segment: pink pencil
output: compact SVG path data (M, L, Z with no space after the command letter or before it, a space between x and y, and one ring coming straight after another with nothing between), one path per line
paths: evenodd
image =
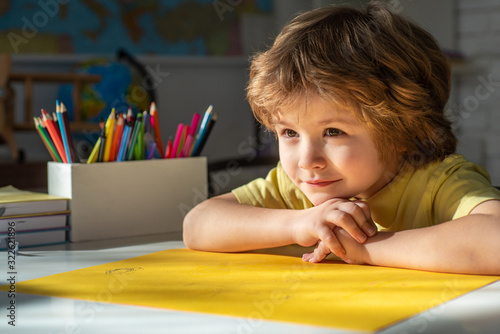
M180 123L178 126L177 131L175 137L173 148L170 157L173 158L177 157L177 153L181 140L184 130L184 124Z
M172 146L172 138L170 137L167 143L166 151L164 157L165 158L171 158Z
M182 157L186 157L190 156L191 151L193 142L201 115L197 113L196 112L193 116L191 124L189 130L189 132L185 141L183 149L180 156Z

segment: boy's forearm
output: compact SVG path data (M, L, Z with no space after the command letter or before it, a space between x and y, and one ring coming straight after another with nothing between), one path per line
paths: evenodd
M395 232L380 232L365 244L365 260L368 264L384 266L443 272L500 275L500 262L497 257L500 252L500 222L496 217L485 215L470 215L456 220L425 228ZM490 230L488 234L483 233Z
M243 205L236 202L217 198L213 198L200 204L188 213L184 221L184 242L186 246L193 249L209 251L235 252L283 246L293 243L291 227L291 223L298 210L285 210L269 209Z

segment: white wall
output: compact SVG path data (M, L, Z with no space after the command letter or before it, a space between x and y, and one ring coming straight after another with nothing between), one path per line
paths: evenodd
M457 128L461 142L460 151L470 159L482 165L489 170L493 185L500 185L500 1L490 0L458 0L458 39L459 49L466 55L466 62L458 78L458 100L454 110L458 113L457 120Z

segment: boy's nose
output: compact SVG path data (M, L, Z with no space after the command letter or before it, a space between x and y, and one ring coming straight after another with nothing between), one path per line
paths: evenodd
M300 150L300 155L299 164L298 164L300 168L308 170L313 169L324 168L326 165L326 158L325 160L323 149L312 143L309 143L304 145Z

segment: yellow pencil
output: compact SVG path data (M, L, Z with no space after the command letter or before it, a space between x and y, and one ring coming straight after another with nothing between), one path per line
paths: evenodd
M102 137L99 137L88 159L87 160L87 164L94 163L97 161L98 153L100 148L101 138Z
M106 134L106 138L109 140L106 140L105 145L103 159L104 162L108 162L110 159L110 153L112 145L112 140L115 123L116 118L115 117L115 109L113 108L106 122L105 128Z

